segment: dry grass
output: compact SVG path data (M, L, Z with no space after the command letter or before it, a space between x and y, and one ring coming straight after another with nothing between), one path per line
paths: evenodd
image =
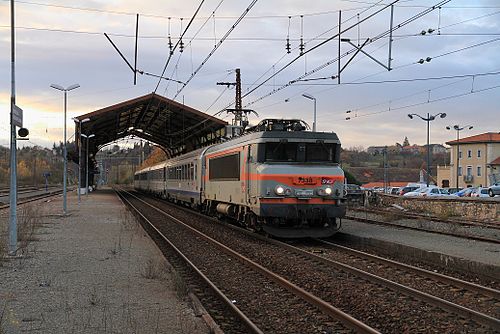
M150 279L161 279L165 278L166 271L166 267L164 262L162 260L161 262L153 259L148 259L144 265L141 271L141 275L143 278Z
M1 309L0 310L0 334L6 334L5 330L4 329L4 322L7 305L7 302L5 302L5 303Z
M172 278L175 290L176 290L177 297L182 300L185 299L189 292L188 286L186 284L184 280L176 271L172 272Z

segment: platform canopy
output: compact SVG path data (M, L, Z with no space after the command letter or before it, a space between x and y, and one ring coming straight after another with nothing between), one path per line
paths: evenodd
M102 148L108 144L122 138L132 135L149 141L158 145L171 157L217 142L224 135L226 122L178 102L153 93L133 99L79 116L75 118L75 137L80 138L78 121L84 121L81 125L81 133L85 135L96 135L89 140L89 152L92 157ZM77 139L77 145L81 144Z

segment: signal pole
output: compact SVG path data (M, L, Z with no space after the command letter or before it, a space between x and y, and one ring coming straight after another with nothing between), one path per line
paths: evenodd
M10 124L11 128L10 151L10 204L9 227L9 247L8 254L11 256L15 256L17 251L17 161L16 126L14 123L14 109L16 100L15 91L15 33L14 0L11 0L11 80L11 87Z

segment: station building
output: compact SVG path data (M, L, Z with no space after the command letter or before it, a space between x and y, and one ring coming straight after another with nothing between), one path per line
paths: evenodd
M438 166L438 174L437 176L438 186L447 187L457 187L457 172L458 174L458 187L462 188L469 187L476 187L480 186L487 187L496 182L500 182L500 133L490 132L446 142L446 144L451 146L450 166Z

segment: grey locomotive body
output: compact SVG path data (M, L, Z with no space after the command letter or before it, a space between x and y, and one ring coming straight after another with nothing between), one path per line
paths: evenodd
M345 215L344 192L344 174L339 165L340 142L336 134L299 131L260 131L247 134L225 142L191 152L137 172L135 176L134 185L136 189L153 193L169 200L191 206L211 215L227 216L250 228L263 231L274 236L294 238L307 237L324 237L332 235L337 232L340 226L340 219Z

